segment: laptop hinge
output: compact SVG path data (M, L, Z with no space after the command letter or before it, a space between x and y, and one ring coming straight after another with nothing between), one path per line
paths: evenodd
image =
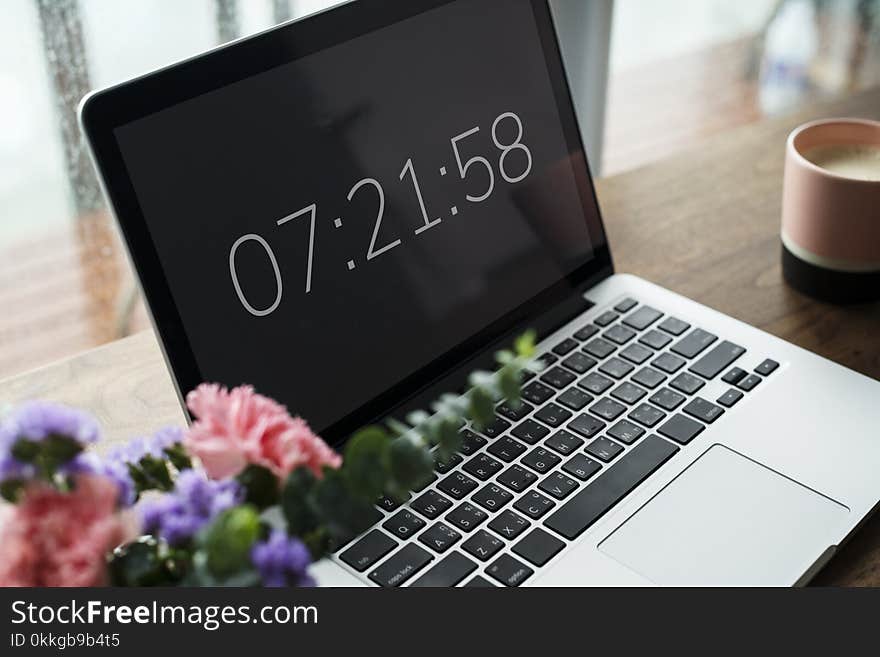
M470 373L476 370L495 370L494 354L499 350L510 347L514 338L525 331L531 329L536 331L538 340L543 339L594 306L594 303L584 298L583 293L573 292L539 316L530 318L518 324L487 346L476 353L436 380L427 385L376 420L391 417L401 418L411 411L419 409L428 410L431 403L444 393L465 391L467 385L467 379Z

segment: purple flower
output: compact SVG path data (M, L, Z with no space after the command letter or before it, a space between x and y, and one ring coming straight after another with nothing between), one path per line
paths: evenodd
M100 434L98 424L94 417L82 411L59 404L37 401L30 401L22 404L12 410L0 423L0 481L18 479L25 480L33 478L37 473L33 465L18 461L12 454L14 446L21 440L40 442L52 435L63 436L77 442L83 447L98 440Z
M12 410L0 423L0 449L8 451L17 440L24 438L33 441L40 441L51 435L61 435L72 439L84 446L97 441L99 437L99 427L95 418L89 414L79 410L59 404L39 401L30 401L23 403Z
M299 539L287 536L283 530L275 529L271 533L268 539L254 545L251 551L251 559L261 576L264 585L268 587L310 587L315 586L315 580L308 574L307 569L311 562L311 556L306 546Z
M111 460L137 465L143 457L148 456L158 459L165 459L164 450L182 442L183 438L183 430L177 427L167 427L160 430L150 437L135 437L125 445L112 450L109 455Z
M172 545L180 545L190 539L203 527L212 521L219 513L240 503L243 498L243 491L235 480L214 481L208 479L202 471L186 470L179 474L173 491L158 498L145 500L141 506L141 513L145 531L162 538Z
M72 475L79 474L96 474L106 477L115 483L119 491L118 504L125 507L131 506L135 502L137 495L128 467L125 463L111 458L103 459L91 452L85 452L78 455L62 468L64 474Z

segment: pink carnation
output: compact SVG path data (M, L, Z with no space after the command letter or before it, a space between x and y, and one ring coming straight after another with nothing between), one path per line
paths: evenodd
M286 408L273 400L255 393L251 386L242 386L229 390L216 384L203 384L187 395L187 406L197 418L187 434L185 444L189 452L200 459L209 476L218 479L236 475L248 464L264 466L282 478L299 466L306 466L317 476L321 475L323 466L338 468L342 458L320 438L312 432L306 422L298 417L291 417Z
M104 585L108 583L106 556L113 548L136 537L136 525L128 512L117 512L118 487L111 480L95 475L77 476L73 492L64 493L42 483L31 483L18 505L5 507L0 514L0 586L71 586L75 587Z

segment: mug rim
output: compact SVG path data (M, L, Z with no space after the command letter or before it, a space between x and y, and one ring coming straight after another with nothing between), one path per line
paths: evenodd
M862 118L844 117L834 117L814 120L801 124L790 132L786 142L786 148L798 164L816 173L838 180L853 184L873 186L880 186L880 180L870 180L848 177L828 170L810 161L795 147L794 142L800 135L809 130L823 126L837 124L856 124L875 128L880 133L880 121ZM880 140L876 146L880 147Z

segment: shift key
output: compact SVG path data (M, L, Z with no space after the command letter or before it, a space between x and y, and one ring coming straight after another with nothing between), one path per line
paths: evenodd
M729 341L725 340L716 346L702 357L689 368L690 371L707 379L712 379L725 369L739 357L746 352L746 349Z
M571 541L576 538L677 452L680 449L664 439L651 435L628 452L589 485L584 488L545 520L544 525Z

